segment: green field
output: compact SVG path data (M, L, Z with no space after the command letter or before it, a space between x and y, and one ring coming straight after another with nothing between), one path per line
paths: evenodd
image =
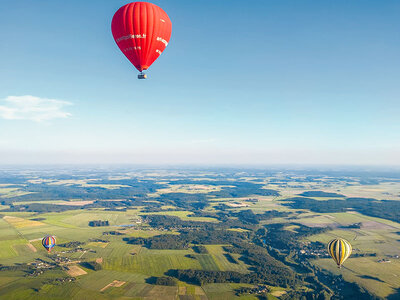
M206 246L205 246L218 269L224 271L231 271L229 270L245 273L248 271L246 266L243 262L238 259L238 255L234 254L231 254L236 263L233 263L228 260L226 256L227 252L223 250L222 245L208 245Z
M37 299L48 296L52 299L108 299L117 297L133 297L139 299L176 299L177 295L197 298L206 297L206 292L202 288L180 283L179 287L161 287L146 283L146 279L152 276L161 276L170 269L190 269L247 271L247 266L242 262L235 264L228 261L223 254L222 245L207 246L209 254L195 254L191 249L185 250L151 250L134 245L130 245L122 241L122 237L116 236L102 236L105 230L118 229L130 236L149 237L167 232L152 230L140 230L132 228L108 227L88 227L88 221L98 219L109 220L112 225L126 224L138 216L138 210L130 210L126 212L115 212L79 210L77 214L74 210L61 213L50 213L40 214L42 226L16 228L0 218L0 264L29 263L38 258L47 260L47 252L42 248L40 240L43 236L50 233L56 236L58 244L76 240L83 241L85 249L94 251L70 253L61 253L69 248L56 247L53 253L75 260L92 261L101 258L103 270L95 271L83 268L88 274L77 277L75 282L68 282L62 285L44 284L48 278L61 277L67 277L66 273L62 271L47 271L41 276L29 278L22 276L20 271L0 272L0 298L11 299ZM189 212L183 211L177 211L168 213L180 217L184 220L213 221L208 218L194 218L189 216ZM6 215L25 219L28 225L30 218L38 218L31 213L10 213ZM127 282L120 287L111 287L101 292L100 290L115 280ZM90 242L94 238L106 239L108 243ZM28 247L29 239L37 252ZM211 291L208 299L216 299ZM232 287L226 295L232 296ZM191 253L195 258L185 257Z

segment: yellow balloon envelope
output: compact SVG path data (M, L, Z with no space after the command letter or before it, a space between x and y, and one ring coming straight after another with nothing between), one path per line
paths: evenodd
M352 247L348 241L338 238L340 239L335 239L329 242L328 247L328 251L330 255L334 260L337 264L339 268L340 268L344 261L350 256L352 251Z

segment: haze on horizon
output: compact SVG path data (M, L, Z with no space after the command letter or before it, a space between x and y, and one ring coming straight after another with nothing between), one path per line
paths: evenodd
M153 1L167 12L173 23L172 37L167 49L148 71L149 79L141 82L136 79L137 72L119 51L112 38L110 24L113 13L127 1L97 1L95 6L91 3L76 0L65 2L20 0L0 3L0 32L3 39L0 51L0 164L128 163L155 164L291 164L400 165L400 88L399 84L400 54L400 3L396 1L337 1L331 3L312 1L253 1L251 6L239 1Z

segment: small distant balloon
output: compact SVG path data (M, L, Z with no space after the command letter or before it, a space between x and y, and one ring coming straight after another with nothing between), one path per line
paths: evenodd
M51 251L54 247L56 243L56 240L54 236L48 235L42 239L42 244L45 249L50 253Z
M163 9L154 4L146 2L133 2L123 6L117 10L113 17L111 25L112 32L115 42L123 53L134 66L141 72L138 77L140 79L145 79L147 75L142 72L148 69L152 64L161 54L165 49L169 42L172 29L172 24L168 16Z
M350 256L352 251L352 246L347 240L339 238L333 240L329 242L327 247L330 255L336 263L340 269L346 259Z

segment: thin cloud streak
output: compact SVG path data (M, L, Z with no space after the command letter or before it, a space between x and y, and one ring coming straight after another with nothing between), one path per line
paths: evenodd
M67 106L73 105L72 103L67 101L37 97L30 95L25 95L23 96L9 96L4 99L0 100L0 118L7 120L28 120L36 122L40 122L63 118L68 118L72 114L63 110Z

